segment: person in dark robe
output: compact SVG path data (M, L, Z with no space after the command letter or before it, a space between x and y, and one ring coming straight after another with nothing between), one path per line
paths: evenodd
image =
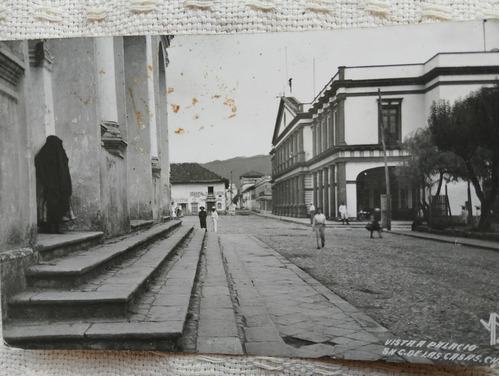
M67 218L73 218L70 209L70 198L72 194L72 185L68 163L68 158L64 149L62 140L56 136L52 135L47 137L46 142L35 157L37 189L38 222L41 228L42 232L57 233L62 233L60 226L62 221Z
M206 229L207 229L206 218L207 216L207 212L203 209L206 209L202 206L203 207L200 207L199 215L200 227Z

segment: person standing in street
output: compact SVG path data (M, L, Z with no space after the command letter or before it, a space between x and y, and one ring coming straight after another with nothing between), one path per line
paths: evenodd
M316 213L316 210L314 205L311 201L309 208L309 213L311 226L313 223L313 219Z
M213 230L215 232L217 232L217 228L218 214L215 208L216 207L212 207L211 220L212 218Z
M202 205L200 208L199 216L200 226L201 228L206 230L207 229L206 220L207 214L204 207Z
M321 208L318 208L314 217L313 218L313 230L316 234L317 249L324 248L325 244L325 236L326 218L324 214L323 213Z
M341 218L342 224L346 224L343 222L346 222L348 226L349 224L349 222L347 214L347 208L343 201L342 203L341 201L341 205L339 207L339 211Z

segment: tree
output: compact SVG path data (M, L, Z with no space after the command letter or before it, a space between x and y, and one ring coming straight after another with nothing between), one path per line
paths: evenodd
M429 128L434 142L440 150L454 153L463 161L466 171L466 177L473 186L481 205L481 215L478 227L481 231L490 228L492 210L498 200L499 177L498 173L499 163L498 145L499 139L499 105L498 86L494 87L484 87L470 94L466 98L458 100L451 106L448 101L439 101L433 103L428 121Z
M457 181L464 173L464 166L460 158L450 152L444 152L438 149L433 140L431 132L429 128L423 128L418 130L412 135L406 138L403 144L403 148L409 153L409 157L399 169L398 167L397 174L400 180L411 183L415 187L420 188L420 190L432 192L432 187L437 186L433 196L438 197L441 193L443 182ZM426 221L430 224L430 216L429 205L424 194L419 199L419 205L423 212Z

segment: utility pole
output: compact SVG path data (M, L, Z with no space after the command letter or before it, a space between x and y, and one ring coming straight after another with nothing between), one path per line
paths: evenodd
M378 91L379 101L378 108L379 106L379 127L381 135L381 139L383 151L384 163L385 178L386 192L386 222L387 220L386 226L387 230L391 230L391 203L390 184L389 171L388 166L386 149L385 140L385 128L383 122L382 102L381 91L379 87Z
M233 198L233 194L232 177L232 170L230 173L230 206L232 203Z

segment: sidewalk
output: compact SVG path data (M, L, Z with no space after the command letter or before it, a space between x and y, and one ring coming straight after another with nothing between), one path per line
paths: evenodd
M219 234L223 257L226 261L230 284L238 302L236 309L237 315L243 324L243 346L247 355L291 356L319 358L323 357L340 359L379 360L402 362L404 358L397 356L384 356L384 340L393 337L391 333L372 319L325 287L319 282L252 235L232 234Z
M428 233L411 231L411 221L392 221L392 230L384 230L384 232L400 235L449 243L457 245L462 245L479 248L494 250L499 251L499 243L497 242L468 238L455 237ZM279 216L271 214L254 212L253 214L268 218L310 226L310 222L309 218L299 218ZM364 228L367 222L352 222L348 225L343 225L339 222L335 221L327 220L327 227L340 228Z

